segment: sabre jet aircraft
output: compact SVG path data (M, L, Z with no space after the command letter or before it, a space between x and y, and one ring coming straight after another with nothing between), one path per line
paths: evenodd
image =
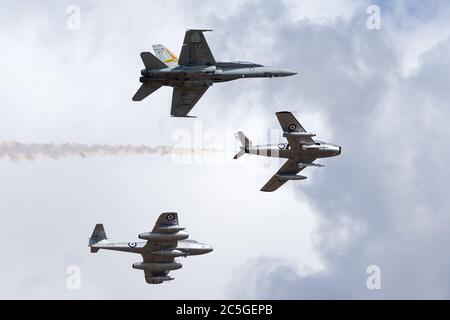
M292 71L275 67L271 67L249 62L217 62L211 52L203 33L210 30L187 30L184 39L179 59L171 52L162 45L158 44L153 46L156 57L148 51L140 54L145 67L141 72L140 81L142 85L132 98L133 101L141 101L162 86L169 86L173 87L172 103L170 115L176 117L188 117L188 114L202 96L213 83L229 81L244 78L275 77L289 76L297 73Z
M242 146L234 158L234 160L247 153L271 157L285 158L289 159L268 182L262 187L261 191L271 192L276 190L289 180L303 180L308 177L297 174L306 167L323 167L323 165L312 163L318 158L333 157L341 154L341 147L336 145L312 139L316 135L306 131L292 114L291 112L278 112L276 115L283 130L283 137L287 138L287 143L280 143L277 145L259 145L253 146L251 141L241 131L237 133L237 137L241 142Z
M142 254L143 262L137 262L132 265L133 268L143 270L145 274L145 279L147 283L154 284L158 284L175 279L167 275L170 271L180 269L183 265L179 262L175 261L175 258L204 254L214 251L212 247L195 241L187 239L189 235L184 230L185 228L179 227L177 213L173 212L167 212L160 215L152 231L148 232L140 233L138 237L147 241L138 242L118 243L109 243L107 239L103 224L97 224L89 241L89 245L92 253L96 253L100 249L120 251Z

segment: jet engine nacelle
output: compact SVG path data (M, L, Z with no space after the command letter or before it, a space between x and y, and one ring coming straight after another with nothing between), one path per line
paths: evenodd
M311 145L302 145L302 150L316 150L320 149L320 146L315 144Z
M206 75L213 75L215 74L217 69L216 66L201 67L195 66L191 66L193 67L185 67L178 70L176 69L172 71L172 73L177 72L177 73L181 73L193 78L200 77L204 77L206 73Z
M159 227L159 231L163 233L175 233L186 229L184 227L174 226L166 226L164 227Z
M143 69L142 71L141 69L141 75L144 77L151 77L160 76L162 74L166 74L166 72L162 72L158 70L147 69Z
M172 249L167 249L165 250L159 250L150 252L151 256L152 255L167 257L184 257L188 255L184 252L180 250Z
M183 85L187 87L196 87L201 86L208 87L213 85L212 81L196 80L185 80L187 81L183 81Z
M141 239L147 240L162 241L175 241L187 239L189 236L188 232L182 231L178 231L180 232L172 233L157 233L149 232L141 233L137 236Z
M177 262L165 263L159 263L141 262L137 262L139 263L135 263L131 266L135 269L137 269L149 271L153 272L168 271L176 270L182 268L182 264Z

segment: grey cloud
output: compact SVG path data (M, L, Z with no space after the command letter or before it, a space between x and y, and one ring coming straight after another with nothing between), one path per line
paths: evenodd
M450 153L446 138L450 136L444 119L448 119L448 93L449 71L448 56L450 43L448 39L437 45L420 57L419 70L407 77L401 75L401 55L396 45L396 29L391 25L376 33L366 30L364 13L348 22L339 21L323 26L302 20L295 25L286 23L271 35L278 39L276 48L290 48L281 52L281 61L286 61L295 56L293 69L299 70L301 75L292 86L295 90L276 83L274 92L283 91L287 101L304 101L297 109L299 115L314 108L325 114L334 133L333 141L344 146L341 158L330 160L326 169L315 175L310 184L295 186L299 194L306 195L320 214L321 226L316 237L316 243L326 267L325 271L306 276L296 276L296 268L276 259L259 258L243 266L242 278L251 277L253 288L241 293L238 285L230 284L230 295L250 298L448 298L449 258L441 248L448 246L449 207L446 194L449 173L445 166ZM382 271L382 291L368 291L365 285L367 265L378 264ZM340 244L337 235L342 228L348 228L348 239ZM266 94L264 99L277 106L278 94Z
M448 111L448 40L421 56L419 70L405 78L401 74L401 48L397 48L395 23L387 23L380 32L370 32L365 28L366 2L354 1L360 13L351 19L334 19L323 24L309 19L294 21L285 18L290 9L284 2L262 1L233 1L230 12L222 13L213 4L201 6L195 1L180 6L158 1L129 3L105 1L81 2L83 23L81 32L69 33L64 27L65 5L31 3L26 15L13 1L1 15L4 32L0 34L10 51L3 53L0 97L3 109L0 130L3 139L18 139L22 141L75 141L88 144L95 140L116 144L169 144L170 133L177 128L192 129L187 121L169 118L170 90L161 90L144 103L134 105L129 99L138 86L139 51L148 50L152 42L163 42L177 53L186 27L208 27L216 30L207 36L214 54L221 59L242 59L294 69L299 75L284 79L244 81L213 86L194 109L205 129L237 128L253 123L277 126L273 113L281 109L292 109L301 118L318 112L331 128L330 140L344 146L341 157L326 161L327 168L308 171L308 184L292 184L274 194L261 195L257 184L266 178L252 166L178 166L158 158L68 159L19 163L1 162L0 202L2 206L2 243L11 243L3 252L9 263L1 266L2 297L125 298L321 298L448 297L448 259L443 249L448 245L447 163ZM138 257L108 254L90 255L85 244L94 223L103 222L113 238L131 239L153 223L153 217L163 210L178 210L184 223L197 239L215 245L214 255L187 261L174 283L156 288L144 285L142 275L128 268ZM313 240L325 266L322 272L299 276L286 251L296 251L292 258L308 263L311 258L299 230L311 232L301 208L307 200L321 222ZM65 289L65 268L69 263L82 266L82 291L73 293ZM368 291L365 286L366 266L378 263L382 269L382 291ZM34 245L26 256L17 250L30 244ZM401 10L398 16L408 23L409 17ZM312 121L311 131L324 124ZM48 95L52 85L62 90ZM231 230L236 240L230 241L228 232L222 230ZM64 239L62 248L54 239ZM28 237L17 237L18 232L26 233ZM33 261L32 271L25 263ZM62 78L61 70L71 76ZM286 235L286 227L295 235Z

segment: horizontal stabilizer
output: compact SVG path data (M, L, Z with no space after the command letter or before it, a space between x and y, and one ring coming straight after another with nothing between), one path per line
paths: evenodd
M160 69L167 68L167 65L165 64L160 60L152 54L149 52L141 52L140 56L144 64L145 68L150 69Z
M142 100L160 88L162 86L156 85L152 85L145 83L141 85L141 86L135 94L132 99L134 101L140 101Z
M237 159L246 153L245 152L242 148L241 148L237 154L233 157L233 159Z
M249 147L250 147L252 143L245 135L242 131L238 131L240 132L235 133L235 137L241 142L241 146L239 151L234 157L234 159L237 159L246 153L250 152L249 151Z

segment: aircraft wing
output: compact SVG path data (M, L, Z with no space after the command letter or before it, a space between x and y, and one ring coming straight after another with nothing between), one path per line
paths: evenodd
M178 227L178 217L176 212L167 212L161 214L152 230L153 233L158 233L164 231L160 228L174 227ZM168 271L155 272L144 270L146 282L149 283L158 283L161 281L171 280L173 278L167 277ZM150 250L157 250L177 247L178 241L160 241L148 240L145 246L147 248ZM144 263L170 263L174 262L174 257L159 256L143 253L142 255ZM163 279L155 282L155 278Z
M182 47L178 63L181 66L209 65L215 65L216 63L214 58L210 50L206 40L203 34L204 31L212 31L210 30L186 30L185 36Z
M186 117L191 110L198 101L207 90L209 86L191 86L189 87L174 87L173 91L171 111L171 116L178 117Z
M284 183L290 179L283 179L282 176L285 175L296 175L307 166L300 166L296 161L289 159L277 172L261 189L261 191L268 192L272 192L276 190L284 184ZM302 159L303 163L311 163L316 159Z
M284 111L282 112L277 112L276 115L281 126L283 130L284 134L288 133L306 133L306 131L292 113ZM288 142L292 148L298 148L302 144L313 144L315 143L311 136L305 135L304 136L300 135L294 135L286 135Z
M144 271L145 279L147 283L152 284L156 284L161 283L165 281L173 280L175 278L168 276L169 271L163 272L152 272L145 270Z
M176 212L165 212L160 215L154 227L151 232L154 233L166 233L162 228L166 228L178 227L178 216ZM176 248L178 243L176 240L172 241L162 241L148 240L145 247L151 250L157 250L167 248ZM163 261L152 261L155 262L165 262ZM144 255L144 262L146 258Z
M146 282L151 284L160 283L164 281L170 280L174 279L170 277L168 278L167 278L170 271L154 271L144 270L143 269ZM174 258L172 257L166 257L144 254L142 254L144 263L170 263L174 262ZM160 279L162 280L157 280Z

